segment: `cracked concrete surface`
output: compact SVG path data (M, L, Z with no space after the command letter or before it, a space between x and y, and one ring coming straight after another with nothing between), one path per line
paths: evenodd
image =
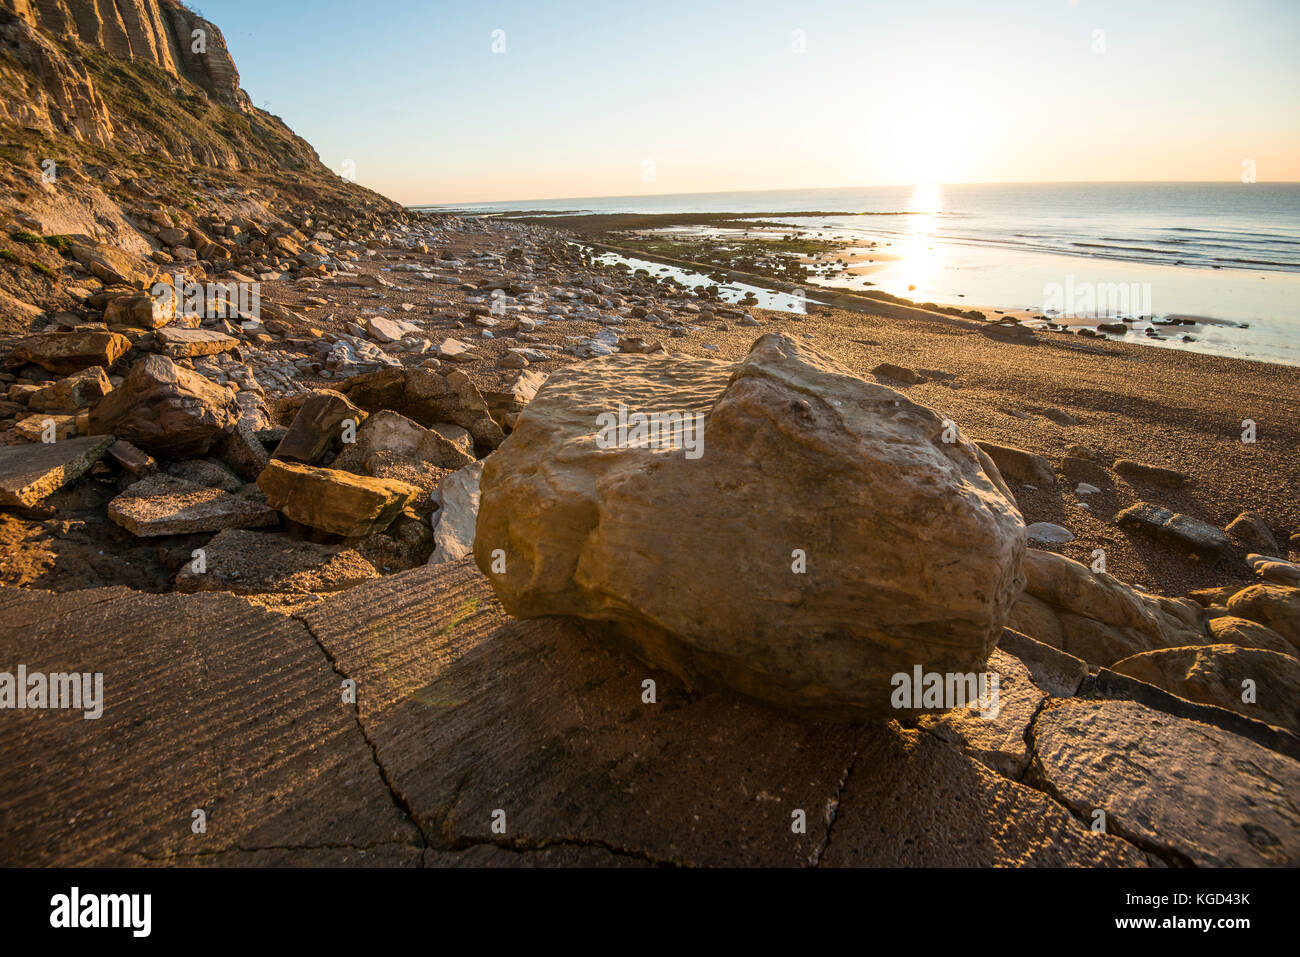
M1009 632L995 657L1004 705L995 721L960 712L916 722L850 726L807 722L721 692L687 690L671 676L604 649L571 620L509 620L472 563L419 568L335 594L289 617L225 593L145 595L121 587L56 594L0 588L0 669L105 671L105 714L96 722L71 712L27 711L1 714L0 864L115 864L131 866L693 866L1294 864L1300 858L1296 742L1275 729L1105 673L1089 677L1079 661ZM1109 833L1092 832L1092 808L1106 808ZM208 813L207 834L190 830L195 807ZM357 683L357 705L341 700L345 678ZM647 681L654 681L655 702L643 701Z

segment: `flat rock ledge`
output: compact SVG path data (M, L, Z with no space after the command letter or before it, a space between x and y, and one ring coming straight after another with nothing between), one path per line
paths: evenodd
M120 587L56 593L0 587L0 657L38 671L104 672L103 717L86 721L80 711L10 711L0 745L0 762L26 773L0 776L0 803L6 822L0 865L601 866L1020 866L1271 865L1300 863L1300 824L1286 803L1300 788L1295 736L1217 708L1193 704L1113 672L1105 681L1081 674L1077 658L1007 631L989 666L1006 673L1004 705L993 723L952 711L937 728L918 722L821 723L781 713L727 691L690 692L673 676L607 650L571 619L509 619L478 569L466 561L424 567L358 585L289 616L226 593L149 595ZM206 834L190 829L195 809L207 813ZM1094 831L1094 810L1106 811L1106 831Z

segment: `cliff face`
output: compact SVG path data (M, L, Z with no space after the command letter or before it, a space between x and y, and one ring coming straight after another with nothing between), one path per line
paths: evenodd
M255 108L239 84L239 75L219 29L174 0L0 0L0 123L22 128L18 139L27 144L35 133L58 143L66 138L121 154L146 154L187 164L234 170L304 169L320 167L316 153L277 118Z
M60 38L74 38L115 58L153 64L172 77L190 80L223 105L248 110L248 98L239 88L239 77L219 29L173 0L0 0L0 4L31 28L38 28ZM194 52L197 44L203 52Z

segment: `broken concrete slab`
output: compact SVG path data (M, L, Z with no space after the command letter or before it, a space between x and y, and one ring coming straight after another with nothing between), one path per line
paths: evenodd
M217 531L228 528L258 527L278 524L280 513L249 496L239 495L158 473L134 483L109 503L107 510L108 517L138 537L147 537Z
M113 435L103 435L60 440L50 443L36 443L0 447L0 504L19 507L33 507L55 491L85 474L116 441Z

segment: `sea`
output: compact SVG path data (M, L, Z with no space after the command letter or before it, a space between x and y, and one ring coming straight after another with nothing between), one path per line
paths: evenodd
M1055 183L1051 184L974 184L647 195L463 204L453 208L466 214L687 213L737 213L777 225L753 228L751 235L794 233L868 250L860 269L816 279L816 283L857 290L878 290L917 301L1042 315L1070 327L1129 317L1129 339L1159 346L1300 366L1300 183ZM711 230L722 242L736 230ZM779 214L811 211L823 215L783 217ZM677 233L710 232L696 228L674 228Z

